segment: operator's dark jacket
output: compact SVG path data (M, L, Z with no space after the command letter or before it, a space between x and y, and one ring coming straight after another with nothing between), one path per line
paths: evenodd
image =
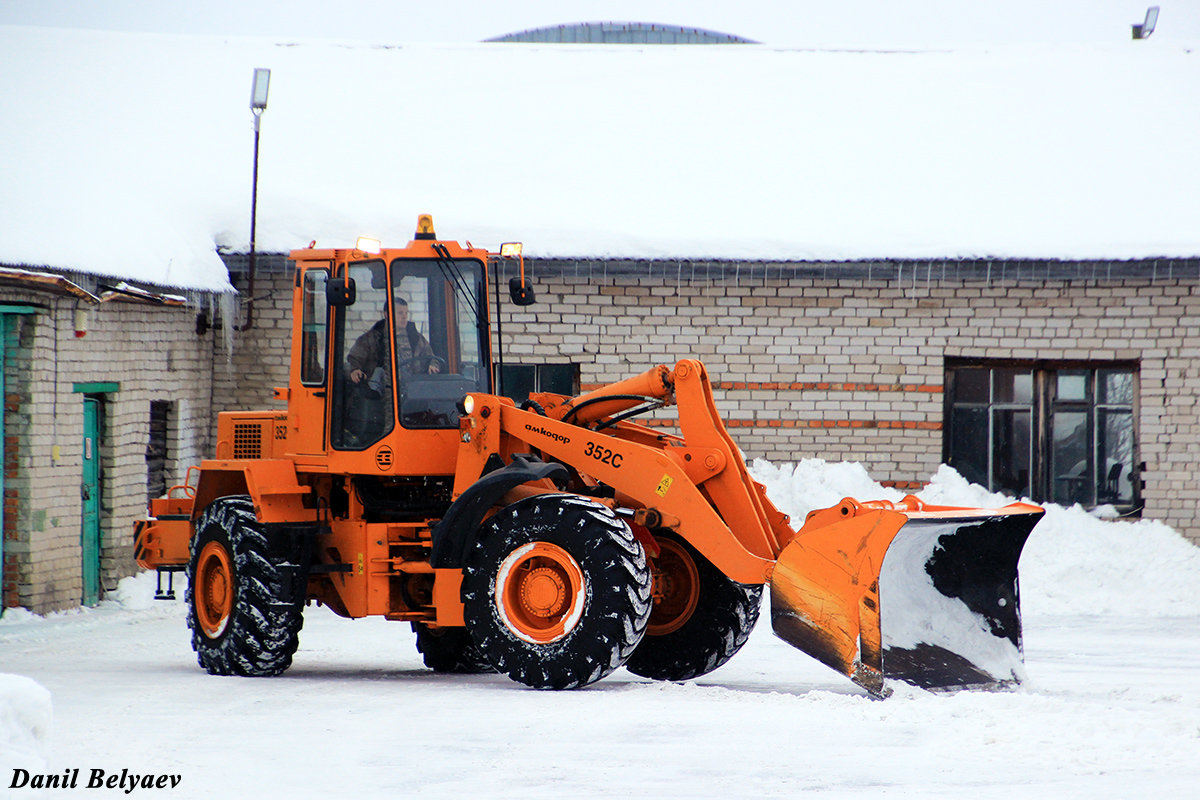
M388 355L387 338L387 319L382 319L370 329L359 337L347 355L351 370L356 369L361 370L370 378L376 368L384 367L385 385L390 386L390 372L386 367ZM428 372L429 367L429 359L435 355L431 345L417 330L415 323L410 321L406 327L406 336L397 337L397 363L402 365L401 372L413 374Z

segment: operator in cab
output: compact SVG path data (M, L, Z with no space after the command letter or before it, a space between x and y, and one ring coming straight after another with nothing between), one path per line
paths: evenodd
M441 371L439 361L427 339L418 331L415 323L409 320L409 308L405 298L395 297L394 304L396 339L397 371L402 374L436 374ZM380 380L390 384L386 365L388 356L387 335L387 321L386 316L358 338L347 355L350 368L349 379L357 385L364 380L373 381Z

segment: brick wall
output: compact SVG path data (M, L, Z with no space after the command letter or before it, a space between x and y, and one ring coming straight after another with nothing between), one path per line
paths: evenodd
M294 272L260 272L256 277L253 323L249 330L233 334L231 349L219 332L214 341L214 395L213 416L210 425L215 433L216 414L222 411L252 410L282 408L286 405L273 399L273 388L288 386ZM245 293L248 287L245 275L235 274L232 281L239 292ZM245 320L244 307L236 320L239 327Z
M100 394L104 413L100 450L102 470L101 545L101 592L114 589L119 579L134 572L132 522L147 512L147 451L151 400L171 400L174 412L167 449L175 469L170 481L183 482L182 470L206 455L210 446L212 342L196 335L193 310L119 301L88 307L87 335L75 337L76 299L3 290L0 302L39 305L45 309L33 314L10 315L5 366L5 606L20 605L39 613L77 606L82 596L81 501L83 438L83 384L117 383L120 390Z
M755 280L598 277L548 276L538 278L538 304L521 310L505 304L502 311L508 361L579 363L585 390L688 356L706 362L718 405L745 456L792 462L807 457L859 461L881 482L908 488L921 486L941 462L944 367L946 357L1065 360L1140 361L1138 433L1141 459L1147 463L1144 516L1162 519L1200 543L1200 426L1195 399L1200 390L1200 284L1195 280L943 281L901 286L894 281Z
M720 411L746 457L785 462L811 457L862 462L877 481L917 489L935 472L942 459L943 384L946 358L999 358L1061 360L1137 360L1141 365L1137 421L1141 460L1146 462L1145 516L1163 520L1200 543L1200 426L1194 400L1200 389L1200 283L1194 278L1113 279L1033 280L903 280L772 278L773 270L743 276L705 269L702 273L667 270L665 277L544 270L535 276L538 303L521 309L503 300L501 314L507 363L577 363L584 391L683 358L698 358L707 364ZM272 408L270 387L286 384L287 334L292 275L260 276L256 330L237 339L229 377L216 379L217 408ZM659 411L650 424L670 425L671 414Z

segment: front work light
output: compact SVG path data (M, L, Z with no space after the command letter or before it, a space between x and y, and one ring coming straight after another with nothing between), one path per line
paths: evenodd
M475 407L475 401L472 395L466 395L463 399L462 403L464 411L468 415L473 414Z
M382 248L380 241L365 237L358 237L355 249L370 254L379 254Z
M501 244L500 255L505 258L518 258L522 255L523 245L519 242L510 242Z

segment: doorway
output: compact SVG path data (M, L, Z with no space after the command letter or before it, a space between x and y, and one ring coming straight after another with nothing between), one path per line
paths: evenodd
M81 534L83 590L82 603L86 606L94 606L99 602L100 588L100 542L101 461L100 457L101 429L101 404L99 399L92 397L84 397L83 453L81 485L82 509L82 527Z

